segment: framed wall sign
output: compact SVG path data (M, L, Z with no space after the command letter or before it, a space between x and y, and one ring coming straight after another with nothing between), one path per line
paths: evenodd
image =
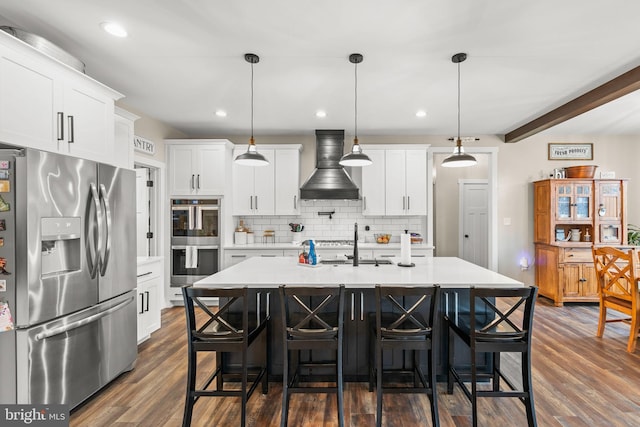
M134 150L137 151L148 154L153 155L155 154L155 143L152 141L142 137L134 135Z
M593 143L548 143L548 160L593 160Z

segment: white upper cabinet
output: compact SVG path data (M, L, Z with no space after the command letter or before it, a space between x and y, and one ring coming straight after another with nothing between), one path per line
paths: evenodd
M386 146L367 147L366 152L374 164L362 168L362 183L363 215L416 216L427 214L427 146L411 146L405 145L400 148L390 148Z
M114 102L123 95L37 51L30 46L0 31L0 139L10 144L66 154L107 163L114 163Z
M385 207L386 191L385 180L386 182L385 163L385 150L372 149L368 149L364 152L369 156L373 163L371 165L361 168L362 180L361 188L362 206L362 211L363 215L378 216L385 215L386 211Z
M260 145L257 150L268 159L270 165L255 167L238 165L234 163L232 167L233 193L233 215L239 216L260 215L299 215L299 167L301 144L283 144L281 145ZM238 146L234 149L233 158L246 151L246 146Z
M114 164L117 166L133 169L134 165L134 136L135 138L134 122L140 117L116 106L115 108L114 149Z
M299 189L300 185L299 176L300 150L300 146L297 145L289 149L279 148L275 150L275 215L300 215Z
M233 193L233 215L275 215L275 183L274 179L275 167L275 155L273 149L265 149L264 146L260 146L259 151L270 163L265 166L260 166L256 167L239 165L234 163L232 167ZM234 148L233 158L245 152L247 147Z
M227 184L227 166L231 143L226 140L199 140L197 144L192 143L196 140L166 140L169 162L169 193L173 196L212 196L225 194L225 188Z

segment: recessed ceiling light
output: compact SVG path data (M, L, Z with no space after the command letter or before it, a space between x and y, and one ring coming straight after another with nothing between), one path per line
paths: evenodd
M426 117L426 111L422 110L418 110L416 113L416 117L421 117L419 118Z
M321 118L323 118L327 116L327 113L325 111L321 110L320 110L316 112L316 117Z
M123 28L120 24L113 22L103 22L100 24L104 31L114 36L122 38L127 37L128 34L124 27Z
M222 110L217 110L215 113L216 116L221 117L226 117L227 115L226 111Z

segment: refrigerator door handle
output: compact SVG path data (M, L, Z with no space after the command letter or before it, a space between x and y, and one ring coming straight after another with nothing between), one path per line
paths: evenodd
M102 225L102 215L98 192L95 184L91 183L91 195L93 202L95 206L96 214L96 224L93 231L95 236L96 227L97 229L97 242L94 246L95 251L95 255L89 259L93 259L93 265L90 266L90 274L91 278L95 278L98 270L98 265L100 261L101 257L102 243L102 235L101 231Z
M111 211L107 193L106 188L104 184L100 184L100 191L101 201L104 206L104 210L106 219L106 236L104 256L100 267L100 271L101 277L105 275L110 256L111 238L111 230L112 226Z
M40 341L72 330L96 321L114 312L119 310L131 302L135 298L131 297L126 300L113 307L101 312L95 314L88 317L66 325L36 334L35 339L36 341Z

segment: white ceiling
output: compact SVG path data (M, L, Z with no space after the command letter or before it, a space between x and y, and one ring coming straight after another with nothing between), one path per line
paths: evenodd
M394 0L241 0L1 0L0 22L41 35L85 62L87 74L126 95L125 104L196 137L247 134L250 123L250 65L244 61L243 53L254 52L262 59L255 67L255 135L312 133L315 128L339 128L352 135L354 124L354 65L348 62L349 53L362 53L365 59L358 67L358 127L360 135L456 135L457 66L450 59L456 52L468 52L468 60L461 64L461 135L503 134L640 64L640 2L631 0ZM567 134L640 134L640 97L634 93L545 132ZM121 40L105 34L98 24L112 19L127 27L129 37ZM327 111L326 119L315 118L318 108ZM217 108L227 111L225 119L214 116ZM423 119L414 115L420 108L428 113Z

